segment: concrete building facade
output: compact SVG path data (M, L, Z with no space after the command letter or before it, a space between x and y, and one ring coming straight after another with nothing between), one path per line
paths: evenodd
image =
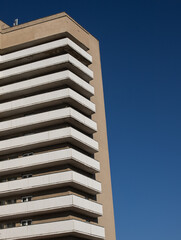
M12 27L0 21L0 240L39 239L64 239L68 240L85 239L100 239L115 240L115 230L111 183L104 102L99 47L99 42L89 33L65 13L61 13Z

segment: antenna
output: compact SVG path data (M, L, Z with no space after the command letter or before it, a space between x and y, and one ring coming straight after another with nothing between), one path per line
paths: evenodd
M18 19L15 19L13 25L13 26L17 26L18 24Z

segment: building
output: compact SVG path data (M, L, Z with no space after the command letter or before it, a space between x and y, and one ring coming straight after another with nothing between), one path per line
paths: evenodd
M104 103L99 46L98 41L89 33L65 13L61 13L12 27L10 27L0 20L0 206L0 240L39 239L64 239L68 240L81 239L99 239L116 240L115 231L111 184L107 139Z

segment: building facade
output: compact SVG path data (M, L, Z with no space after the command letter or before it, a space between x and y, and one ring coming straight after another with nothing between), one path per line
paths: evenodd
M13 27L11 27L0 21L0 240L39 239L63 239L70 240L83 239L99 239L116 240L115 231L107 137L100 59L99 42L89 33L64 12Z

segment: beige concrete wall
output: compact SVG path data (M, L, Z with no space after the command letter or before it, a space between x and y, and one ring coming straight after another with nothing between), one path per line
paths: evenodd
M58 39L58 36L62 36L62 34L67 32L69 33L77 39L84 45L84 48L89 47L89 36L88 32L79 25L65 13L62 13L55 15L23 24L9 28L3 29L2 32L2 42L1 49L6 49L14 47L14 49L18 45L22 45L32 41L37 41L41 39L47 38L50 39L54 39L55 35Z
M90 67L94 73L94 79L91 83L95 89L95 96L93 96L91 100L96 104L96 114L94 114L92 118L97 124L98 132L94 134L94 138L99 144L99 152L95 154L95 159L100 161L100 165L101 171L96 175L96 179L101 182L102 186L102 194L98 195L98 202L103 203L103 217L100 217L99 220L100 225L105 226L106 238L109 240L116 239L115 232L114 213L113 206L112 191L110 171L109 157L108 148L107 134L106 121L105 112L104 99L102 79L101 65L100 56L99 42L94 38L90 36L89 46L90 48L89 52L93 57L93 63Z
M115 232L114 217L112 196L112 192L110 172L108 148L107 139L107 135L105 113L103 90L102 81L101 66L99 48L99 42L90 34L72 19L65 13L62 13L34 21L17 26L5 29L0 31L0 53L4 53L24 47L33 45L35 43L39 43L47 41L45 40L56 39L67 34L67 33L71 35L74 40L81 46L85 49L89 49L89 53L93 56L93 62L90 66L94 73L94 78L91 82L95 89L95 96L91 99L96 105L96 114L94 114L92 118L98 125L98 132L92 137L99 142L99 152L95 154L95 159L100 161L101 167L101 172L96 175L96 179L102 183L102 193L98 197L98 202L103 205L103 217L99 218L99 224L105 227L106 236L106 240L116 240ZM0 21L0 30L2 25Z
M4 29L9 27L7 24L0 20L0 50L3 48L2 43L2 33Z

